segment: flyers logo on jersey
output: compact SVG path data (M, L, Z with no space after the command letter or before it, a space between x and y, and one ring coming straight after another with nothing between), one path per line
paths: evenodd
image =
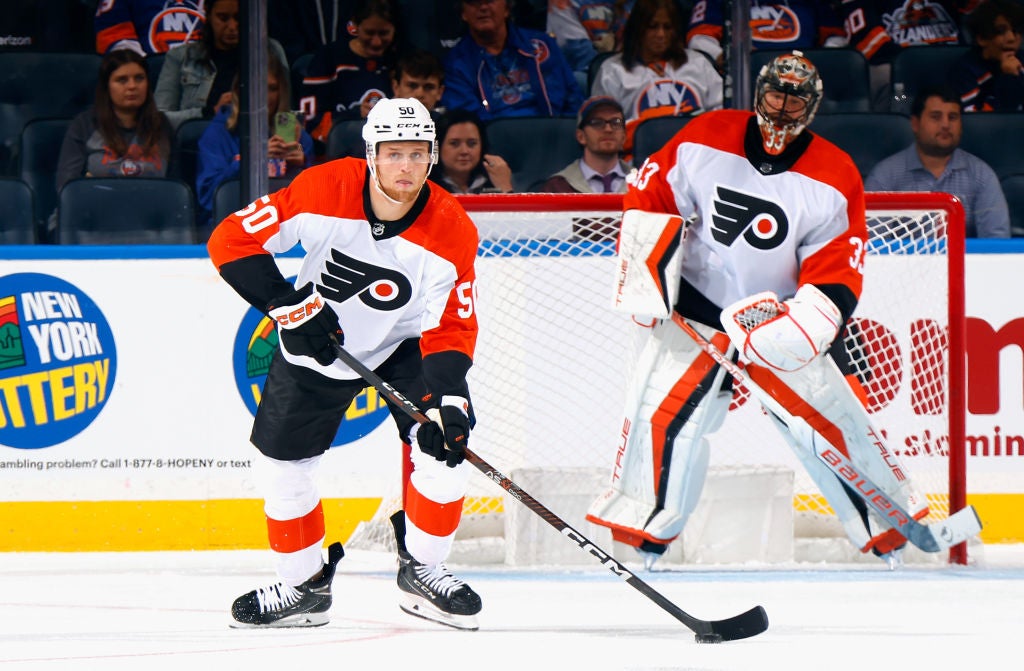
M325 272L321 274L321 284L318 288L324 297L339 303L343 302L354 296L358 296L363 303L372 308L384 311L399 309L408 303L412 294L411 282L403 275L391 269L383 268L348 256L336 249L331 249L331 259L325 262Z
M776 203L718 185L716 189L717 197L714 201L711 216L713 237L723 245L730 246L742 235L746 242L757 249L768 250L777 247L788 235L788 219L784 211Z

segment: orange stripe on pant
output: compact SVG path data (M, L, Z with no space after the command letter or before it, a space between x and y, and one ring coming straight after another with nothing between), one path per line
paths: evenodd
M423 495L410 482L406 494L406 518L419 529L431 535L439 537L447 537L455 532L461 519L464 497L449 503L438 503L427 498Z
M302 517L288 520L277 520L267 517L268 536L271 548L276 552L290 553L298 551L320 542L325 535L325 523L322 502L318 502L315 508Z

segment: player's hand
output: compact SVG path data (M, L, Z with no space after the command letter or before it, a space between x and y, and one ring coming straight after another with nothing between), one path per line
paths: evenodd
M800 369L828 348L837 336L841 325L841 313L832 301L813 285L802 285L793 298L780 303L773 292L763 292L737 302L723 310L721 317L724 328L737 348L749 361L775 370L792 371Z
M332 334L337 340L339 345L344 343L344 334L335 311L330 307L310 282L293 292L274 300L268 305L267 312L277 323L282 346L291 354L312 357L321 365L326 366L332 364L336 358L330 338Z
M454 468L465 459L465 447L468 441L469 431L469 404L467 399L459 396L442 396L440 407L427 410L426 415L431 421L420 425L417 434L417 442L421 451L440 461L445 461L447 466Z

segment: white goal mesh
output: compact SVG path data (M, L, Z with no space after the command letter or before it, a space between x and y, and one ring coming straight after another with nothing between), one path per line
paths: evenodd
M477 264L480 337L469 381L479 422L471 437L473 449L543 504L605 549L611 550L610 534L582 520L587 506L601 492L610 470L622 417L624 390L641 329L627 316L610 309L614 260L614 235L621 212L621 196L543 195L462 197L482 236ZM962 432L963 224L959 203L941 194L867 194L871 238L864 290L846 343L869 396L869 410L929 501L933 520L963 506ZM824 560L852 558L849 545L822 496L754 401L739 387L725 425L710 438L712 466L704 498L679 544L685 549L665 561ZM483 477L472 476L455 559L468 562L547 563L573 561L556 547L563 538L534 528L545 523ZM393 543L387 518L401 504L398 479L373 520L360 526L348 542L350 547L389 549ZM730 520L742 526L731 533Z

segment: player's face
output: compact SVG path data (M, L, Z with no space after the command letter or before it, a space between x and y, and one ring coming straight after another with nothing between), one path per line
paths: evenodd
M111 102L115 109L135 113L146 103L148 92L148 81L145 69L137 63L126 63L113 71L109 77L108 88Z
M1022 39L1019 26L1015 28L1007 18L999 15L996 20L994 26L994 36L986 38L979 35L977 39L978 44L982 49L982 57L987 60L996 61L1002 61L1004 53L1015 54L1021 47Z
M414 98L420 101L429 111L434 109L442 96L444 89L437 77L419 77L403 73L400 81L392 81L394 98Z
M357 50L362 57L369 58L381 58L393 43L395 30L394 26L390 21L378 16L369 16L356 26L355 40L358 44Z
M668 50L675 37L675 31L668 10L660 9L655 14L645 29L641 46L643 61L649 61L662 58Z
M960 108L958 104L944 101L935 95L926 100L920 117L911 117L911 128L915 135L917 145L924 154L932 156L948 156L959 145L962 132L962 124Z
M450 173L461 174L467 174L471 171L480 163L482 156L482 141L476 124L469 122L464 122L451 125L446 135L440 151L440 159L446 171Z
M239 19L239 9L237 0L223 0L215 5L212 12L207 12L206 19L210 24L216 48L222 50L230 50L236 48L240 44Z
M415 200L426 178L431 165L430 158L430 142L383 142L377 147L375 159L376 170L382 189L387 196L397 201L405 203Z
M776 90L767 90L763 97L762 112L778 126L784 126L798 123L807 112L808 100Z
M577 132L577 139L586 149L595 154L602 155L614 155L622 151L626 137L624 116L613 107L605 106L598 108Z

